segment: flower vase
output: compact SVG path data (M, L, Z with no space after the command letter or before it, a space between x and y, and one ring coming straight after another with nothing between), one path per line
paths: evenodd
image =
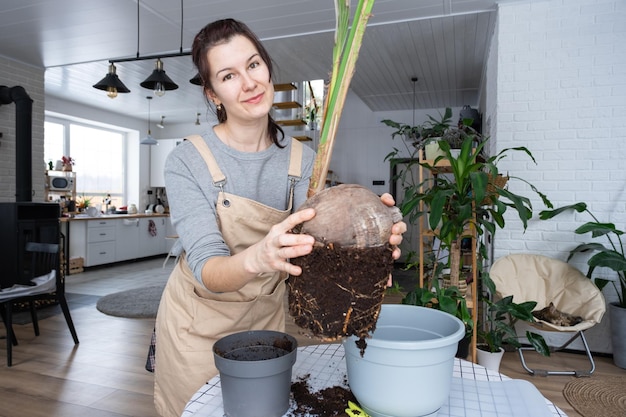
M63 164L62 171L67 172L72 172L72 165L70 164Z

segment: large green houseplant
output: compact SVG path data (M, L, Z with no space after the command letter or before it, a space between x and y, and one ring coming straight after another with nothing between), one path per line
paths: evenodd
M494 181L500 174L496 164L513 150L525 153L536 163L535 159L527 148L521 147L502 149L497 155L486 158L482 156L483 149L488 139L471 130L464 138L458 157L451 155L449 143L441 142L441 147L446 156L435 159L432 163L415 161L431 171L437 171L441 161L449 164L449 173L429 177L416 186L409 184L404 188L404 195L400 208L404 216L408 216L409 222L417 222L420 217L428 214L428 224L435 236L449 253L450 280L453 286L458 285L461 263L461 240L469 235L472 227L479 236L486 230L494 235L497 228L503 228L505 224L504 213L509 209L515 210L525 230L528 221L532 216L532 205L529 198L516 194ZM545 195L524 179L509 175L508 179L516 179L528 184L533 191L539 195L546 206L552 208L551 204Z
M586 222L575 230L576 234L583 235L591 232L591 237L599 241L579 244L569 252L568 262L577 255L589 255L587 261L588 269L586 274L588 278L593 279L599 289L603 289L607 284L611 283L617 295L618 300L609 304L609 315L611 324L613 360L616 365L626 369L626 251L622 237L624 231L617 229L615 224L602 222L590 211L584 201L574 204L565 206L552 210L545 210L539 213L542 220L548 220L562 213L574 211L581 213L585 212L591 217L592 221ZM605 275L609 271L613 271L616 276L611 279Z

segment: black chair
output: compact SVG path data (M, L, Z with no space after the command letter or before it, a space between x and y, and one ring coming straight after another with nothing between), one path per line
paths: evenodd
M6 327L7 351L7 366L12 366L12 347L18 344L13 331L12 321L13 305L20 302L29 304L35 336L39 336L39 327L35 305L35 301L51 299L56 300L61 308L75 344L79 342L66 299L64 280L59 268L59 245L55 244L28 242L25 247L26 253L30 259L28 273L31 278L31 285L18 285L0 290L0 303L2 307L2 317Z

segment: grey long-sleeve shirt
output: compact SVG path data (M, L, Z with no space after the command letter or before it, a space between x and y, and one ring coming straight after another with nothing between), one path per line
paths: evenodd
M172 222L186 253L187 261L196 278L202 283L201 274L204 263L210 258L216 256L229 256L230 252L217 226L216 205L219 188L214 185L205 162L193 145L189 141L184 141L167 156L164 173L166 188ZM202 136L211 150L220 168L226 177L225 192L248 198L283 211L287 208L289 183L288 174L289 158L291 150L291 137L285 137L281 142L286 147L280 148L273 144L268 148L259 152L240 152L227 146L218 139L212 128ZM295 187L294 210L305 201L315 155L311 148L303 146L302 176Z

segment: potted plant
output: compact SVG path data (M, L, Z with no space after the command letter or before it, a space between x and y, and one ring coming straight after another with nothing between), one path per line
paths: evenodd
M496 183L493 179L500 175L496 164L511 151L520 151L526 153L534 163L534 158L527 148L521 147L504 149L494 156L484 159L479 156L488 139L476 134L469 134L464 138L459 156L453 157L448 142L441 142L441 146L450 165L450 175L439 175L427 178L416 187L406 188L404 198L400 206L402 213L413 221L426 214L423 205L429 209L428 224L435 236L449 253L449 263L451 284L457 287L461 268L461 242L469 233L470 228L474 229L479 236L486 230L495 235L497 227L504 228L505 224L504 214L508 208L515 210L525 230L528 221L532 216L532 205L528 198L514 193ZM547 207L553 207L547 197L521 177L508 176L528 184L534 192L538 194ZM420 164L431 170L435 170L438 162L445 157L438 157L431 166L428 162Z
M545 210L540 213L540 219L545 220L550 219L564 212L573 210L579 213L585 212L593 219L574 230L576 234L583 235L591 232L591 238L603 239L604 243L597 242L583 243L571 250L567 260L571 260L575 256L579 254L591 254L587 261L588 268L587 277L594 280L600 291L610 282L617 293L617 301L609 304L609 314L611 325L613 360L616 365L626 370L626 253L622 239L624 231L617 229L613 223L603 223L589 210L584 202L565 206L552 210ZM617 274L615 278L602 277L603 272L611 270Z
M411 143L415 150L425 149L431 143L436 144L441 137L443 137L446 132L451 126L452 111L451 108L446 108L444 114L440 114L439 120L427 114L428 120L421 125L411 125L397 122L387 119L382 120L381 122L395 129L392 133L392 140L397 136L402 137L405 141ZM438 149L437 145L435 148Z
M63 166L62 170L65 171L70 172L72 171L72 167L75 163L75 161L72 157L68 156L62 156L62 166Z
M482 301L486 304L485 321L479 324L477 333L479 342L477 353L479 364L493 370L498 370L500 361L506 344L517 348L521 347L514 325L520 320L532 323L536 321L532 313L537 304L534 300L518 304L514 302L512 295L494 301L490 296L483 296ZM542 336L526 330L526 337L532 346L542 355L549 356L550 350ZM488 295L496 294L495 284L486 272L481 276L483 284L488 291ZM495 357L484 353L495 354Z

